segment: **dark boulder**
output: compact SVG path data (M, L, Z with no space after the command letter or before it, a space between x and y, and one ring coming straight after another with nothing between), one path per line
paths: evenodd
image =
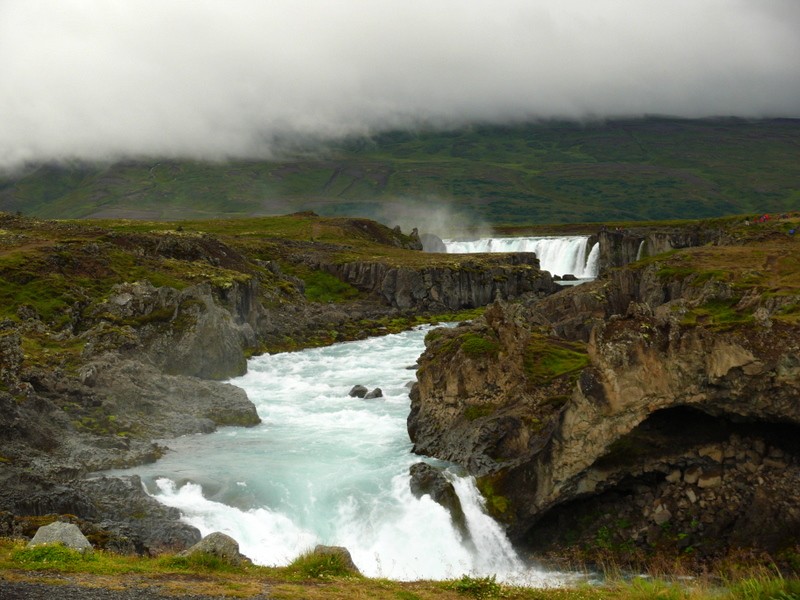
M352 387L348 395L351 397L365 398L369 390L364 386L359 384Z
M364 397L364 399L374 399L381 398L383 397L383 393L381 389L382 388L376 388L368 392Z

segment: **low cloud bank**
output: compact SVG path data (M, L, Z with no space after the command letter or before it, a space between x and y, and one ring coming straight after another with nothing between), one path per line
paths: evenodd
M800 3L795 0L491 0L436 0L429 2L354 0L203 0L195 2L152 0L90 2L85 0L0 0L0 168L11 168L32 160L103 160L141 156L188 157L213 160L243 157L269 157L287 139L329 138L402 127L453 126L472 121L504 122L542 118L598 118L652 114L680 116L800 117Z

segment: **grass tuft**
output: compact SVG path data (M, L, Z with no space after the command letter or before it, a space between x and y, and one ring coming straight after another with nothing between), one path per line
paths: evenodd
M31 548L24 548L13 552L11 558L12 562L26 569L43 569L72 571L81 566L97 560L93 553L84 553L67 547L59 543L38 545Z
M287 568L287 572L291 577L303 579L323 579L343 577L353 577L355 574L347 564L341 555L336 553L325 554L309 551L302 554L293 561Z
M449 584L448 587L462 594L481 600L506 597L503 586L497 582L495 576L475 577L464 575L459 579Z

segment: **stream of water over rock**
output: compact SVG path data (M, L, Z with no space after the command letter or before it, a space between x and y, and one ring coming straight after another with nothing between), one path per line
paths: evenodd
M598 276L599 260L599 242L589 247L589 236L549 236L541 237L483 238L472 240L445 239L443 241L448 253L511 252L534 252L539 259L541 268L555 275L561 276L571 274L582 280L594 279Z
M284 565L316 544L347 546L357 565L365 575L403 580L455 578L467 573L476 576L497 575L498 579L538 585L555 582L557 577L522 563L498 524L486 514L472 478L459 475L452 466L447 471L464 509L470 536L462 537L446 510L426 496L415 498L409 490L409 466L422 459L412 454L406 426L409 386L416 374L412 368L422 350L427 327L403 333L296 352L262 356L250 360L248 374L231 382L245 389L264 422L254 428L224 428L215 434L188 436L167 442L172 451L156 463L128 470L141 476L149 492L163 503L180 509L185 521L197 527L203 535L220 530L237 540L243 553L261 565ZM366 400L347 395L354 384L382 388L384 398Z

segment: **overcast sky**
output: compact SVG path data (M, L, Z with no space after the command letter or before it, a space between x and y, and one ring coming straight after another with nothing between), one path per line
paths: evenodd
M0 167L12 167L31 160L113 158L142 155L211 158L258 156L268 152L276 136L309 135L331 136L427 123L436 125L555 117L592 118L654 114L681 116L800 117L800 0L0 0Z

